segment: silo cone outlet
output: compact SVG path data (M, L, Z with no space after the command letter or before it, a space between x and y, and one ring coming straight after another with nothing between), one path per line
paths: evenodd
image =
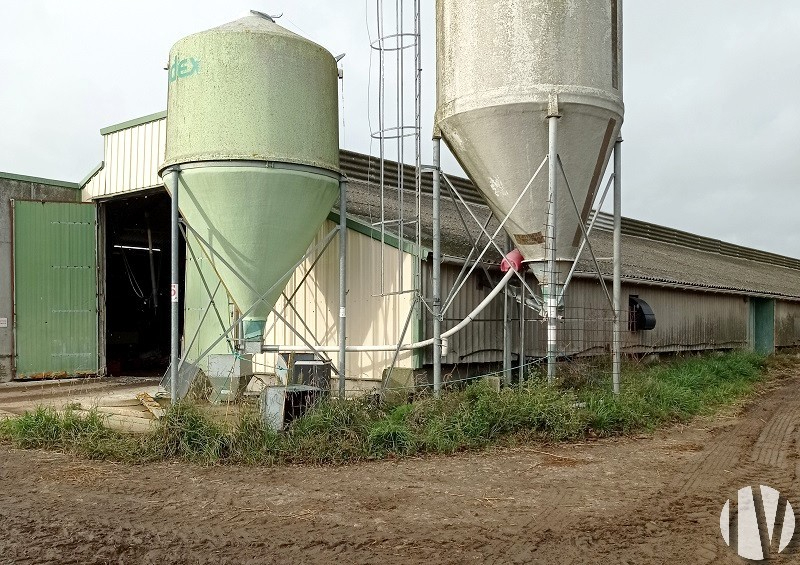
M536 278L539 284L543 287L549 284L552 279L559 286L563 285L569 272L572 267L573 262L566 260L556 260L555 272L551 274L550 269L550 264L546 261L528 261L524 264Z
M266 320L264 319L245 318L242 323L242 329L243 351L245 354L260 353L265 330Z
M183 169L180 173L178 201L182 217L214 251L203 246L203 252L236 306L246 317L242 329L247 341L261 341L265 322L287 283L289 272L306 252L338 196L339 182L333 173L278 168L278 164L268 168L265 163L234 165L228 166L199 166Z

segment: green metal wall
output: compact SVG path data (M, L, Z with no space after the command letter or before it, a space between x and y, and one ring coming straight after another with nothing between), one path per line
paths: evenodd
M16 378L43 376L49 373L94 374L98 368L98 339L96 229L95 207L91 204L14 201L14 261L16 345Z
M206 358L199 358L201 354L221 336L230 323L228 294L224 286L220 284L218 276L214 270L202 245L193 235L189 234L187 244L184 301L184 320L183 355L189 362L196 363L205 370L207 365ZM231 353L231 349L227 340L222 340L208 354L218 354ZM209 307L209 291L214 295L214 306ZM203 283L203 277L208 287L208 292Z
M764 354L772 354L775 350L775 301L771 299L751 298L751 325L753 333L753 347L756 352Z

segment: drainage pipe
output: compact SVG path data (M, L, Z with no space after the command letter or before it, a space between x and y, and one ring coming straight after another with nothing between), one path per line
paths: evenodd
M513 269L509 269L499 283L473 311L457 325L441 334L443 342L448 338L464 328L478 316L506 286L509 281L517 272ZM393 351L398 350L398 344L391 345L351 346L346 347L346 352L374 352ZM272 346L263 347L263 352L309 352L308 346ZM407 344L400 344L399 349L405 351L423 348L433 344L435 339L431 338L423 341ZM314 349L320 352L335 352L339 351L338 345L334 346L321 346Z

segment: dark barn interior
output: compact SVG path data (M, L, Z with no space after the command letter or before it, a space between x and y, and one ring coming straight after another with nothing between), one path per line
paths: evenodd
M106 355L108 372L110 376L160 376L167 370L169 363L170 322L170 198L165 190L161 189L128 198L118 198L102 204L103 223L105 234ZM181 289L183 288L185 247L181 239L179 254ZM183 295L181 291L179 295L181 319Z

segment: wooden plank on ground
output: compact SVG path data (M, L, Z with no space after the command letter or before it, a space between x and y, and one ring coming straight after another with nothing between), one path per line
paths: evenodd
M154 418L151 412L145 409L138 409L141 407L117 407L97 406L96 409L99 413L104 414L125 416L136 417L150 420Z
M119 414L111 414L101 413L105 424L108 428L128 433L148 433L151 429L153 419ZM74 412L85 416L91 412L85 410L78 410Z
M154 420L147 418L138 418L120 415L108 415L106 425L110 428L125 432L134 433L146 433L151 431Z
M142 405L138 398L133 397L131 398L102 398L98 400L98 406L111 407L136 407Z
M164 409L156 402L152 396L145 392L137 394L137 398L146 409L157 419L159 419L163 417L165 413Z

